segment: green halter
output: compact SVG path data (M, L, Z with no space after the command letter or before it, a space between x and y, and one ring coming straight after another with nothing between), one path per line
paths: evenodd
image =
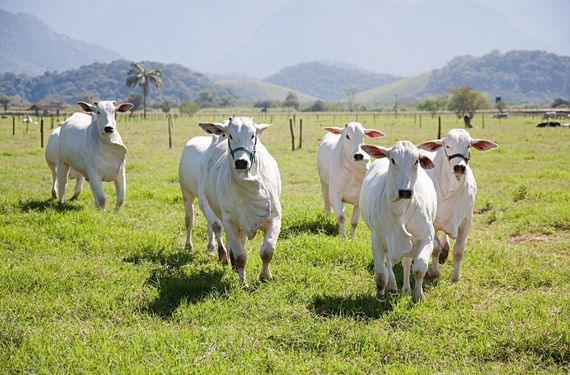
M232 150L230 139L228 139L228 147L231 155L234 160L235 160L235 155L234 157L235 152L239 151L243 151L247 153L249 157L252 166L255 162L256 158L256 154L257 136L255 136L254 144L252 150L247 149L249 148L244 147L240 147L233 149Z

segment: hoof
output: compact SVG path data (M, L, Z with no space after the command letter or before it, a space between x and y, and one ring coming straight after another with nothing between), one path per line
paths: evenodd
M53 200L55 200L59 197L57 197L57 193L54 191L52 191L51 196Z
M259 278L260 282L267 282L273 280L273 275L269 271L267 272L262 272L259 274Z
M209 256L213 257L217 255L217 252L214 246L208 246L206 250L206 254Z
M435 278L439 277L440 274L439 271L435 271L432 267L430 267L427 272L426 275L430 278Z
M455 283L459 282L460 278L459 275L452 275L450 281L451 279L451 282Z
M423 291L420 290L419 292L414 291L412 294L412 299L414 303L416 303L424 299L424 295Z

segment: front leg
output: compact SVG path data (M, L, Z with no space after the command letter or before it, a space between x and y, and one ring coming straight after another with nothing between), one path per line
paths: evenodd
M106 202L106 197L102 185L102 181L97 175L93 174L88 174L89 179L89 183L94 197L96 209L105 210Z
M357 203L355 206L354 204L353 212L351 218L351 225L350 238L353 238L355 234L356 227L357 227L360 215L360 211L359 206Z
M402 263L403 271L403 279L402 294L406 294L410 292L411 288L410 283L410 268L412 259L407 257L403 257L401 263Z
M260 251L260 255L262 262L262 266L261 271L259 277L260 281L264 281L271 280L273 277L271 273L269 265L276 247L277 240L281 229L281 218L275 218L269 223L265 229L264 240Z
M114 181L116 190L117 197L116 200L116 206L115 210L118 211L123 203L125 198L126 192L126 180L125 167L124 162L121 167L118 175Z
M428 277L433 278L437 278L440 274L440 265L439 258L441 250L442 250L441 245L436 231L434 234L434 242L433 246L431 266L429 268L427 273Z
M77 178L77 182L74 191L74 193L70 199L71 200L73 200L77 198L80 194L83 188L83 186L85 178L84 178L81 174L79 178Z
M339 226L340 232L343 238L347 239L345 228L345 224L346 218L342 201L341 197L339 192L335 191L331 188L329 190L329 197L330 203L335 213L337 219L337 223Z
M227 215L222 214L223 219L222 222L225 231L230 248L230 250L235 260L235 266L239 279L242 284L247 285L246 278L246 274L245 267L247 260L247 254L244 247L245 239L245 235L235 226L231 220L226 220Z
M414 289L412 295L413 301L416 302L424 298L423 287L423 281L428 268L429 258L431 257L433 250L433 238L429 237L421 241L418 245L419 252L415 259L413 264L412 271L414 275L415 281Z
M210 205L204 193L199 189L198 196L199 203L200 207L206 218L208 223L208 227L212 229L217 241L217 248L219 261L223 264L228 264L229 260L228 257L228 253L224 245L222 238L222 223L215 214Z
M377 295L379 299L383 300L385 296L385 290L387 283L388 279L388 275L386 266L385 262L386 254L386 249L385 245L381 239L380 236L375 233L375 230L372 230L371 237L371 242L374 264L374 277L376 285L377 291Z
M459 226L458 231L458 235L454 245L454 249L453 253L454 257L454 269L451 278L451 282L458 282L460 279L460 272L461 262L464 255L467 237L471 226L471 218L465 219L463 223Z

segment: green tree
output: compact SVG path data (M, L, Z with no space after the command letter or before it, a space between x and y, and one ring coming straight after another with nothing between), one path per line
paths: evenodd
M299 100L296 94L292 92L289 92L286 97L283 103L283 106L289 108L293 108L298 109L300 104Z
M467 115L472 119L477 110L489 108L489 102L485 96L471 87L467 85L459 87L450 88L451 97L448 104L448 109L453 111L460 117Z
M417 105L417 109L423 111L429 112L433 118L438 112L446 108L448 100L447 96L444 95L434 98L427 99Z
M195 113L199 110L200 110L200 106L196 103L191 101L187 101L182 103L179 107L180 113L191 115Z
M0 104L2 107L4 111L4 115L6 115L9 103L10 103L10 99L9 98L4 96L0 96Z
M316 100L313 104L306 108L304 111L309 112L322 112L327 111L327 107L326 103L321 100Z
M177 100L166 98L157 102L156 106L161 109L164 113L169 113L171 109L175 108L178 104Z
M562 98L556 98L551 105L552 108L566 107L570 107L570 100L569 100Z
M140 110L143 104L143 95L138 93L132 92L131 91L126 101L134 105L133 106L130 111L132 115L135 111Z
M145 119L146 117L147 101L151 83L158 88L161 86L162 82L161 77L163 72L159 69L147 70L142 62L140 63L131 63L131 67L127 73L126 84L128 87L133 88L137 86L141 86L143 90L143 115Z

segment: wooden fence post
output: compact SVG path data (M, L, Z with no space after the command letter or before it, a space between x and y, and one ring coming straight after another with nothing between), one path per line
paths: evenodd
M42 118L40 122L40 133L41 147L43 150L44 144L44 119Z
M303 132L303 120L304 119L300 118L299 129L299 143L298 148L300 149L302 148Z
M169 113L167 121L168 127L169 146L169 149L173 148L172 147L172 139L171 134L172 122L172 118L170 114Z
M436 140L437 139L441 139L441 116L438 116L438 132Z
M483 130L485 127L485 123L484 119L485 120L484 116L484 112L482 110L482 126Z
M12 116L12 135L15 135L15 116Z
M422 117L420 113L419 115L419 128L421 128L422 124Z
M293 130L293 120L291 117L289 120L289 124L291 139L292 151L296 150L295 149L294 128Z
M52 114L50 115L51 119L51 129L55 128L54 127L54 115Z

